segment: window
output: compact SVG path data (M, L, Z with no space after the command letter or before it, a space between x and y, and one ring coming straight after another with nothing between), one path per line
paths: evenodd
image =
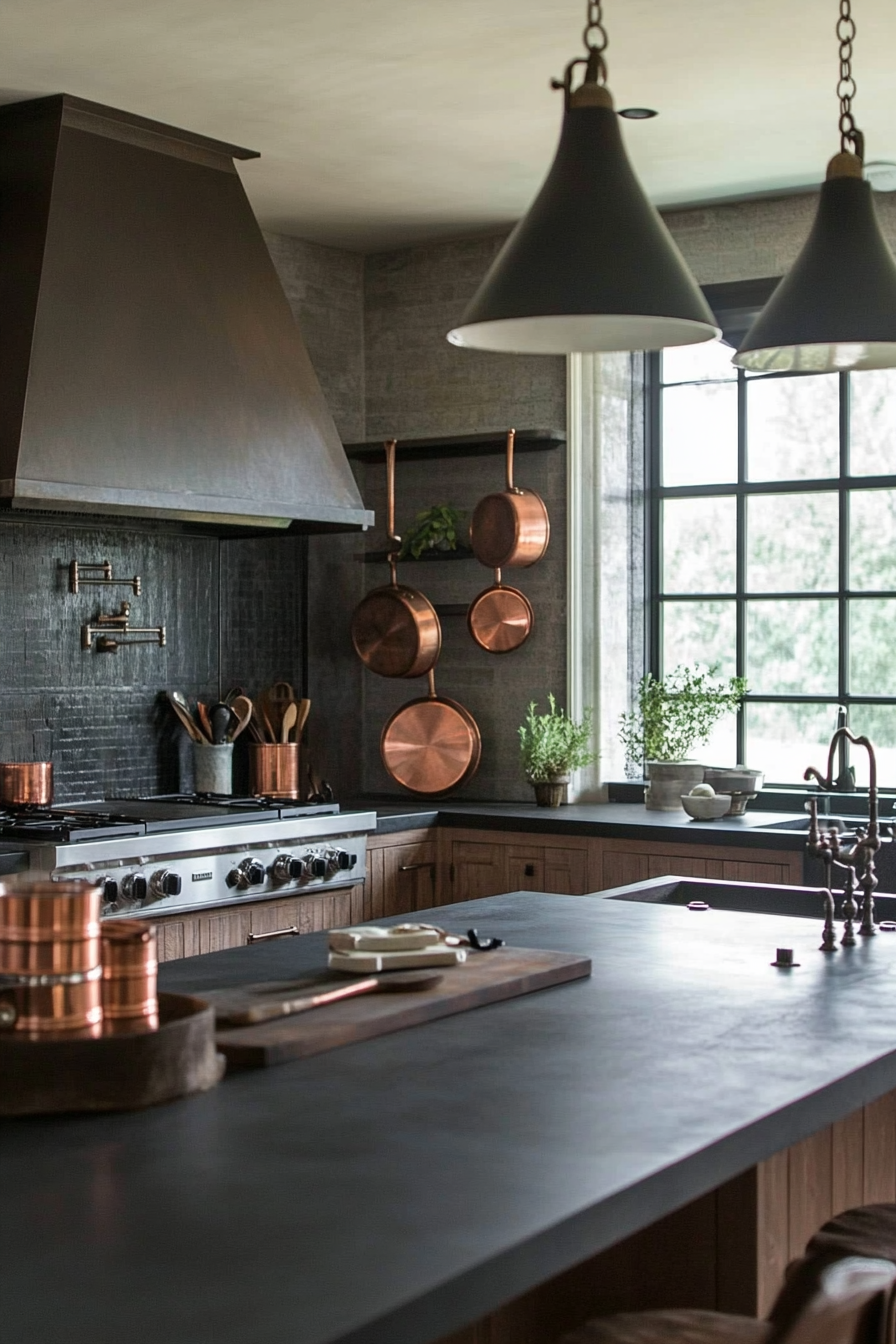
M746 675L750 689L743 712L722 724L705 757L764 768L769 782L799 782L808 763L823 766L839 703L848 707L852 731L867 734L877 746L882 784L896 785L896 370L834 375L747 375L731 366L731 348L717 341L648 357L648 477L649 663L656 676L681 663L719 663L723 675ZM858 784L868 784L865 752L853 752Z

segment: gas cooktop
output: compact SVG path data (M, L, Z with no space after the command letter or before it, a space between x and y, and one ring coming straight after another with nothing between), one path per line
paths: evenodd
M20 840L70 843L80 841L146 835L161 832L195 830L218 826L336 814L340 806L334 802L313 804L296 801L254 797L236 798L224 795L202 794L189 795L173 794L141 798L115 798L56 808L22 807L0 812L0 840Z

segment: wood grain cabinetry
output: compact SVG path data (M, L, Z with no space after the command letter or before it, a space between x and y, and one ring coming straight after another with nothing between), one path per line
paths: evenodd
M365 919L376 919L392 915L407 914L430 907L437 903L437 867L438 857L435 827L368 837L367 884L365 903Z
M591 890L602 890L669 874L685 877L695 877L791 885L802 884L803 857L800 851L782 851L730 846L679 844L606 839L591 841Z
M584 838L491 831L470 831L452 828L440 828L439 904L459 902L516 890L530 890L563 894L584 894L590 890L588 840Z
M272 933L282 929L297 928L300 934L315 932L365 919L363 884L357 884L350 888L265 901L247 902L243 904L161 917L154 921L158 932L159 961L167 961L245 945L251 933Z

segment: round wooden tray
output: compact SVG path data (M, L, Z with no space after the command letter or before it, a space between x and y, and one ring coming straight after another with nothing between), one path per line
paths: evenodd
M213 1009L202 1000L186 995L159 993L160 1026L158 1030L88 1039L66 1039L63 1035L38 1041L23 1039L13 1032L0 1032L0 1117L67 1112L94 1112L139 1109L214 1087L224 1075L225 1059L215 1048Z

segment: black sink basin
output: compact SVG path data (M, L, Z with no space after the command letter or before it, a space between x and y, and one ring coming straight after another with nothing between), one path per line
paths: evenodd
M819 816L819 827L825 831L833 827L842 833L853 833L858 826L867 825L867 817ZM799 819L791 819L760 825L753 829L759 831L784 831L802 833L807 833L811 825L809 816Z
M822 921L824 916L822 894L818 888L745 883L719 880L668 876L644 881L601 893L607 899L689 907L695 902L716 910L801 917ZM875 895L876 919L889 921L896 921L896 894ZM841 895L835 891L838 918L840 914ZM695 918L704 910L696 908Z

